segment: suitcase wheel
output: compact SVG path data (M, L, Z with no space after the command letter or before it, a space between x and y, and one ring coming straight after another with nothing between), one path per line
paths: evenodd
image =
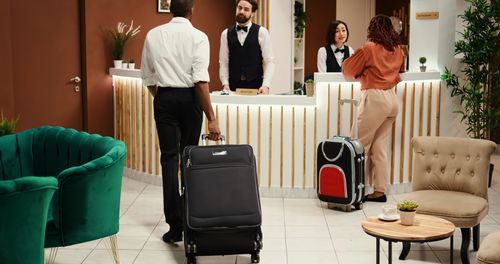
M196 257L194 256L188 256L187 259L187 264L196 264Z
M361 210L363 207L363 203L361 202L356 203L354 205L356 210Z
M257 253L253 254L251 256L251 263L259 263L260 261L260 255Z

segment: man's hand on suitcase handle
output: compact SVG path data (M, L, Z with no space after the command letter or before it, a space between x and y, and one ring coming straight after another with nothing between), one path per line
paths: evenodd
M221 132L217 121L215 118L214 120L210 121L208 121L208 129L209 133L208 138L210 140L216 141L220 139Z

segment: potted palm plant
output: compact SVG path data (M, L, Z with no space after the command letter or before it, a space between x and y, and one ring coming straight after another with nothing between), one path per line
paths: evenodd
M6 135L10 134L14 131L19 120L19 115L17 118L13 119L9 119L5 117L2 110L0 114L0 137Z
M127 25L122 22L118 22L117 29L108 29L112 36L113 40L113 48L114 68L122 68L122 62L124 50L125 45L130 38L134 36L140 32L140 25L134 28L133 19L128 30L126 32Z
M459 73L454 73L446 67L442 78L451 90L451 97L459 97L462 108L454 112L460 114L467 127L466 131L470 137L482 139L491 139L491 132L500 129L500 107L498 103L500 99L500 69L495 66L495 56L500 48L500 43L498 33L500 29L500 1L472 0L466 0L470 5L460 17L464 23L464 32L460 33L463 39L455 42L455 54L462 54L461 64L462 69ZM490 185L494 165L490 164Z
M411 200L403 200L397 204L397 207L400 213L400 216L401 224L409 226L414 224L414 221L416 213L416 209L418 208L418 204L415 201Z

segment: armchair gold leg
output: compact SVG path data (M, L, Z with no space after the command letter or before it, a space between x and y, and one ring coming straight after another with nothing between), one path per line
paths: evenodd
M55 262L56 254L57 256L58 247L53 247L55 248L49 248L44 251L44 263L47 264L54 264ZM47 250L48 252L48 258L47 255Z
M109 236L109 240L105 239L104 238L104 242L108 251L109 252L110 252L114 264L120 264L118 248L118 242L116 234L111 236ZM111 251L111 252L109 251L110 249Z

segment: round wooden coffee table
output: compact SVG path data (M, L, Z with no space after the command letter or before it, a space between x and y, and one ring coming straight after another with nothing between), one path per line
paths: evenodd
M410 250L411 242L431 242L450 238L450 263L453 263L453 236L455 228L454 224L446 220L437 217L419 214L416 215L414 226L405 226L400 223L400 220L392 222L390 222L379 220L377 216L371 216L365 219L362 223L362 227L365 232L366 233L376 238L376 263L380 264L380 239L388 241L388 258L389 264L392 264L392 242L403 242L403 249L399 258L400 260L404 260L407 256Z

